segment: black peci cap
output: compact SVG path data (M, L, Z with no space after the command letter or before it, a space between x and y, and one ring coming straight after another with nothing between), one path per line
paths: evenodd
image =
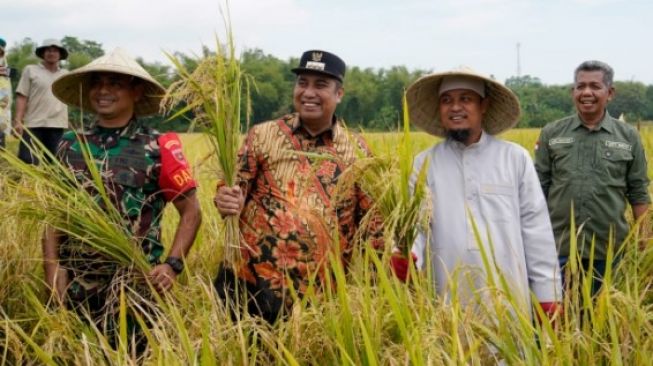
M314 73L323 74L334 78L342 82L344 78L346 66L343 60L334 54L325 51L317 50L310 50L303 53L298 67L292 69L292 72L298 75L302 73Z

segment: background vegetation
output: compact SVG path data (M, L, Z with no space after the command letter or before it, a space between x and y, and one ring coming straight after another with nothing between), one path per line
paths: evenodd
M401 111L401 99L404 88L429 70L409 70L403 66L396 66L386 69L362 68L349 64L345 84L347 96L339 106L338 113L353 127L360 127L368 131L385 131L396 130ZM295 77L289 70L297 65L298 59L282 60L259 49L247 49L241 56L243 70L255 79L256 87L252 92L251 99L253 108L251 121L255 123L275 118L292 110L292 87ZM525 75L512 77L504 81L521 99L523 115L518 127L538 127L572 113L573 107L569 91L571 85L545 85L536 76ZM623 113L627 121L653 120L653 86L634 81L617 81L615 85L617 90L616 99L610 104L610 113L617 118ZM104 53L101 42L82 40L67 35L62 42L70 52L69 59L63 66L71 70L84 65ZM8 47L8 64L17 71L12 78L15 85L24 66L38 61L33 51L37 44L32 40L27 38ZM171 66L137 59L165 88L178 79L178 75ZM192 115L187 115L165 123L162 117L153 118L148 121L161 130L187 131ZM196 56L175 52L173 53L190 72L196 67ZM78 112L72 109L70 121L79 121ZM213 52L206 47L202 52L204 56ZM569 70L569 81L573 76L573 70ZM138 50L130 50L134 55Z

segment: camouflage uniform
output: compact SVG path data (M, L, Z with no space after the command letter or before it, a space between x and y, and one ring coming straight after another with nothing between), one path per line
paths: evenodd
M160 222L165 204L170 198L168 192L159 185L162 166L159 142L160 134L133 119L125 128L111 129L95 126L81 136L88 141L89 150L103 179L104 186L112 202L122 215L125 229L140 245L150 263L157 264L163 252L163 247L160 241ZM68 305L78 310L87 309L94 318L102 315L109 287L119 268L117 263L112 262L101 254L68 238L64 238L60 247L60 260L63 267L67 269L71 282L68 292ZM101 203L101 199L91 180L76 134L71 131L64 135L58 149L58 158L74 171L78 181Z

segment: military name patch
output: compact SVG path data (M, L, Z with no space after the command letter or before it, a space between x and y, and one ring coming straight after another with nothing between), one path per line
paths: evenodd
M574 137L556 137L558 138L553 138L549 140L548 145L551 146L559 144L569 144L574 142L575 141Z
M632 145L628 144L629 143L610 141L604 141L606 147L608 148L621 149L619 150L631 151L632 149Z

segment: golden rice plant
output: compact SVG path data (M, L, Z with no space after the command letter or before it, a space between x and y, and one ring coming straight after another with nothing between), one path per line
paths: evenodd
M175 114L173 118L190 111L195 115L191 126L211 136L211 141L219 162L219 179L231 188L237 184L237 158L241 129L241 121L243 113L248 126L250 113L249 96L249 85L250 79L242 69L236 53L228 12L223 16L226 26L226 44L222 44L216 35L216 52L199 60L196 69L190 71L175 55L167 55L175 67L180 79L169 87L163 102L169 110L184 102L185 107ZM241 262L241 245L238 217L231 216L225 218L224 261L234 266Z
M379 260L374 251L356 252L345 273L338 261L332 259L333 279L338 286L320 286L324 291L309 291L296 305L286 321L271 325L245 314L239 319L232 319L227 308L215 295L210 279L216 256L212 239L223 234L219 225L203 225L198 240L188 258L187 267L172 298L163 303L145 328L149 346L141 360L136 362L125 347L112 348L100 330L64 309L47 309L39 295L28 290L41 288L40 244L32 217L15 216L13 211L3 217L0 232L0 365L41 364L98 365L214 365L483 365L496 364L521 365L650 365L653 347L653 301L650 290L653 283L653 246L638 246L635 231L624 245L620 262L602 291L583 304L588 276L577 269L578 293L567 291L564 300L566 309L555 324L534 322L506 289L506 280L494 263L491 250L484 252L486 271L496 273L478 293L483 302L463 303L453 296L447 298L435 292L432 276L417 272L408 286L396 281L384 260ZM12 205L23 195L15 190L17 172L9 167L0 178L0 210ZM214 193L209 177L202 177L198 193L201 201L208 206ZM203 156L209 148L188 144L194 136L182 136L190 156ZM173 207L164 214L164 231L171 235L176 213ZM476 241L488 243L492 233L476 233ZM384 137L377 134L365 134L372 145ZM460 268L450 275L465 276L469 268ZM34 186L33 197L43 194L43 186ZM451 288L452 295L467 290L466 286ZM479 244L481 251L492 246ZM534 298L535 312L541 312Z
M406 99L404 94L403 103L403 121L401 139L396 147L396 151L388 156L378 155L370 157L362 157L355 162L339 181L339 190L344 189L353 184L358 184L363 191L370 196L374 204L374 212L378 212L383 217L384 233L387 242L397 246L404 256L409 256L411 247L417 236L418 231L427 229L430 212L430 202L426 185L426 175L428 167L428 159L416 172L414 168L413 145L411 138L410 124Z
M31 139L36 146L30 150L42 163L36 166L25 163L9 151L0 151L0 159L8 168L13 179L5 180L6 188L15 194L14 199L0 202L0 209L10 215L28 221L36 222L49 226L66 235L73 240L98 252L125 267L134 267L144 273L148 271L150 266L139 246L130 235L121 214L112 201L103 183L101 174L84 139L80 136L79 142L91 178L79 177L53 155L36 139ZM90 195L88 187L97 192L97 196Z
M32 240L39 243L45 227L53 228L69 238L68 244L74 250L98 252L107 261L117 263L122 276L115 278L115 282L128 282L145 289L144 276L150 271L150 266L138 242L131 235L123 217L112 201L111 192L107 191L100 172L83 136L78 136L81 149L90 177L77 175L48 151L44 147L37 139L33 139L34 146L30 151L42 162L37 166L24 163L9 151L0 151L0 165L5 176L2 181L2 198L0 202L0 209L25 229L32 228L37 232L25 236L26 240ZM36 355L40 362L50 364L52 360L48 356L48 352L43 353L34 339L40 339L41 335L24 333L18 324L8 323L4 333L12 334L28 344ZM39 301L28 286L34 279L26 283L24 276L19 283L8 274L2 273L2 277L6 277L7 282L15 284L12 292L20 294L22 300L29 299L31 308L40 313L45 313ZM28 260L39 268L42 261L34 253L40 250L22 250L24 254L33 253ZM109 310L118 302L117 293L111 293L107 299ZM2 300L0 306L7 305L8 310L16 309L18 305ZM11 267L12 271L18 272L19 265ZM28 318L23 321L29 323L32 319ZM0 262L0 269L5 267ZM43 280L38 280L39 287ZM70 324L80 324L76 321Z

